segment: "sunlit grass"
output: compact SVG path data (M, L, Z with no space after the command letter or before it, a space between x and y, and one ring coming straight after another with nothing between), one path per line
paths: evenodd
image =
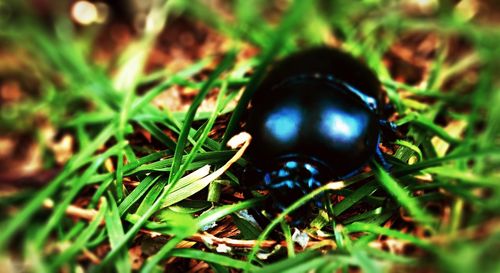
M494 72L499 68L500 28L462 18L460 9L444 3L430 8L430 16L413 16L410 1L330 1L294 1L278 8L264 1L236 1L230 6L233 19L201 2L176 0L153 5L146 30L126 46L109 68L95 63L91 56L99 26L76 30L65 14L55 16L54 29L47 28L21 3L6 4L14 15L1 21L0 36L7 50L22 62L33 62L38 74L41 96L6 105L0 116L0 129L13 133L24 131L39 135L35 120L41 115L57 130L68 130L75 138L76 151L52 181L38 191L19 189L1 200L2 215L0 241L3 259L20 261L29 271L56 272L64 268L72 272L80 268L95 272L161 272L170 256L205 261L214 272L229 272L227 268L255 272L347 272L351 266L367 272L387 272L391 269L435 268L444 272L498 272L500 262L489 255L499 247L500 211L499 157L500 92ZM335 197L306 230L315 240L307 249L293 248L292 228L286 224L282 214L261 230L234 213L255 207L262 200L258 198L222 203L222 185L238 189L238 169L247 164L237 151L226 147L226 143L240 128L241 118L254 91L274 60L298 49L324 43L341 48L359 57L378 74L395 113L392 118L400 128L399 140L382 142L393 154L387 156L394 168L386 171L375 163L371 170L344 181L333 182L298 200L285 211L290 213L318 194L325 192ZM167 19L180 14L213 28L228 41L222 56L207 56L176 72L161 70L146 73L145 66ZM408 36L430 35L438 41L418 83L407 83L389 60L390 50ZM207 226L227 220L228 214L240 233L236 239L241 239L226 252L217 252L218 243L196 240ZM151 103L158 95L175 86L194 88L197 92L187 111L176 112L155 107ZM167 239L154 254L145 257L141 269L133 270L129 249L141 236L161 236ZM104 245L110 246L92 265L79 263L77 257L91 253ZM283 241L282 259L262 259L274 249L263 246L267 239L278 246ZM213 89L218 90L214 111L202 112L199 107ZM227 113L232 113L221 137L211 137L218 118ZM150 146L133 144L133 134L137 131L145 132L153 139ZM451 42L458 38L465 39L470 51L456 53ZM68 213L82 197L87 218ZM237 55L246 47L259 49L257 56L242 58ZM422 252L413 255L404 249L412 245L433 259L421 263ZM47 150L44 159L48 169L56 167ZM219 167L237 165L220 177ZM274 13L280 14L279 20L264 19ZM194 195L207 188L207 198ZM284 238L267 238L282 231ZM449 54L464 54L457 59ZM166 136L167 130L176 137Z

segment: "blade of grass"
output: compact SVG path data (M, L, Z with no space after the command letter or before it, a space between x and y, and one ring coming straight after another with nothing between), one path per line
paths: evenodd
M166 185L161 192L154 202L139 218L125 235L119 243L118 241L116 248L110 251L106 257L102 260L101 264L94 269L93 272L98 272L104 268L107 264L113 260L118 253L119 249L125 246L135 235L154 213L156 213L161 206L162 202L166 196L170 193L174 185L176 184L172 183ZM224 166L213 173L203 178L204 179L213 180L219 177L225 171L235 162L240 158L250 143L250 137L246 134L243 145L235 154ZM154 255L154 262L159 262L163 256L158 255ZM165 255L169 251L161 251L160 249L162 255ZM151 268L155 265L153 264Z
M197 228L199 228L216 221L220 218L240 210L245 209L249 207L254 205L262 199L254 199L252 200L246 201L231 205L224 206L210 211L201 215L197 220ZM174 250L175 246L190 234L178 234L165 245L153 256L149 258L144 266L141 271L141 273L147 273L153 271L155 267L158 263L169 255Z
M239 122L243 113L247 107L248 104L265 74L267 68L275 57L279 52L283 44L286 37L302 19L303 11L307 8L310 3L307 1L294 1L291 7L284 16L282 21L275 32L273 34L269 47L265 48L261 59L244 92L240 98L236 107L234 110L222 139L220 148L223 149L238 127Z
M190 131L192 122L199 106L212 87L214 81L228 68L233 64L235 57L235 52L229 52L221 63L211 75L204 86L197 95L191 105L189 109L183 124L183 127L179 136L177 146L176 144L175 150L174 157L172 165L172 169L169 175L168 184L176 183L179 178L184 174L185 168L181 167L182 160L182 156L184 153L189 132ZM183 166L187 166L194 157L196 150L191 152L192 156L188 157L186 161Z
M232 217L234 223L237 227L240 232L240 237L241 235L242 239L248 240L252 240L256 239L259 235L261 231L261 229L256 226L256 225L245 219L236 214L233 214Z
M372 194L378 189L378 185L375 181L371 180L373 181L368 182L356 190L351 194L345 196L345 197L342 201L338 203L333 206L333 210L334 216L338 216L357 203L363 198Z
M219 92L216 102L215 110L207 122L202 132L195 145L190 152L187 157L185 161L182 165L178 171L181 175L185 172L188 166L194 159L199 149L205 141L214 124L219 112L221 109L222 98L224 97L227 89L227 84L223 83ZM166 207L184 199L194 194L202 189L209 184L203 184L204 180L201 179L196 182L186 186L182 188L184 189L177 188L178 183L174 186L172 192L167 196L168 200L164 203L162 207ZM213 181L206 181L206 183L210 183ZM175 177L172 179L176 179ZM173 164L172 169L173 171ZM174 160L175 163L175 157Z
M50 266L51 268L50 272L58 272L57 267L58 268L69 260L76 255L79 251L83 249L84 245L88 242L91 237L98 229L102 222L104 218L105 213L107 210L107 203L104 198L99 212L94 219L89 225L71 245L71 246L59 255Z
M175 185L173 191L167 196L169 197L167 201L175 200L175 203L184 199L191 195L191 190L195 190L197 189L201 190L204 186L199 187L199 183L195 183L209 174L210 169L210 165L205 165L199 169L180 179ZM143 214L154 202L160 193L162 188L165 187L166 179L156 184L153 189L149 191L137 210L136 214ZM187 187L187 190L184 189Z
M125 198L120 204L118 208L120 216L123 216L130 208L131 207L153 186L158 179L160 179L161 175L152 175L152 174L148 176L128 195Z
M194 249L187 249L189 248L182 249L172 249L170 256L198 260L214 263L227 267L239 269L243 269L246 265L246 262L218 254L212 253L208 253L200 250Z
M44 189L38 194L16 214L16 216L9 220L4 227L3 231L0 235L0 249L4 249L6 245L13 238L13 234L29 221L34 214L42 207L42 203L59 189L62 184L64 184L74 171L93 158L90 155L110 137L112 132L112 126L107 126L94 140L91 144L87 146L70 161L59 175Z
M294 241L293 243L290 227L286 222L287 221L283 221L279 224L281 224L281 228L285 236L285 240L287 245L287 251L288 257L293 257L295 256Z
M426 225L432 223L433 221L432 217L428 213L423 210L417 200L411 197L409 192L405 189L399 185L399 183L386 172L377 162L373 162L375 176L380 183L391 196L399 203L414 217L416 221Z
M38 233L35 240L35 246L42 247L45 241L54 227L59 223L61 218L65 215L66 209L71 203L85 185L85 181L93 174L94 174L107 158L117 153L122 147L117 144L110 148L102 154L96 157L94 162L92 163L90 167L86 169L83 175L74 180L68 192L64 196L62 201L58 203L48 221Z
M153 272L157 266L157 264L183 240L188 235L184 236L181 236L177 235L169 240L156 254L148 258L145 262L140 272L143 273L148 273Z
M130 111L132 108L136 89L144 69L145 64L156 39L163 29L166 22L169 9L174 1L168 1L164 3L157 2L152 3L152 7L147 16L143 37L138 41L129 45L123 57L126 61L125 65L121 66L121 70L117 74L115 82L115 88L125 92L123 103L119 115L119 119L117 129L117 139L118 143L125 143L125 128L128 123ZM123 197L123 166L124 156L121 151L118 155L118 159L116 173L116 192L119 202ZM141 106L146 100L141 100L143 101L137 105Z
M407 241L414 244L427 250L432 250L432 243L421 239L412 235L408 234L392 229L373 224L358 222L345 226L346 233L368 232L380 235L384 235L395 238Z
M261 273L280 273L285 272L289 273L300 272L310 272L315 270L321 268L326 265L338 262L342 264L355 264L352 258L345 255L339 254L333 254L321 256L321 252L317 251L307 251L302 253L301 253L292 258L287 259L262 267L261 269L253 270L250 272ZM332 271L325 271L328 272L334 272Z
M362 272L371 273L382 273L383 271L381 267L374 261L368 256L367 252L364 247L356 247L356 246L352 249L351 254L353 258L357 260Z
M273 219L269 225L265 228L256 241L256 243L249 254L247 260L247 268L244 269L247 273L251 266L251 264L255 257L260 247L261 242L265 240L270 233L280 222L284 220L286 216L317 196L324 192L329 190L333 190L337 189L337 185L334 183L330 183L318 188L311 192L305 195L296 201L288 207L277 217Z
M106 214L106 219L105 224L108 235L111 248L114 248L116 245L124 235L124 231L120 217L120 212L112 195L108 193L108 199L109 209ZM124 273L128 273L132 272L131 265L127 249L122 249L120 254L118 254L115 265L117 272Z

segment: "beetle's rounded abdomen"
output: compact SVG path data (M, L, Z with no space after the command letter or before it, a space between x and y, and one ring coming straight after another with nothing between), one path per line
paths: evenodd
M300 78L277 86L269 91L267 96L253 101L247 124L247 130L253 137L253 141L249 150L249 156L256 166L265 169L279 161L297 158L318 162L331 171L332 175L336 177L344 176L364 165L374 152L378 141L378 118L365 104L359 97L327 81L319 79L304 79Z
M242 184L248 189L266 190L271 197L266 204L270 212L279 213L299 198L330 180L346 178L356 173L378 154L378 147L381 131L380 126L382 103L382 95L379 82L375 74L361 62L351 56L336 49L326 48L317 48L300 52L287 57L273 66L252 97L251 106L247 114L245 129L253 138L246 154L250 164L245 170L245 175ZM321 207L325 197L319 196L291 216L296 223L309 216L314 207Z
M277 84L291 78L301 75L321 75L326 76L330 75L360 91L362 93L375 99L377 104L377 112L380 110L382 101L382 93L380 87L380 83L376 75L364 64L349 54L334 48L320 47L303 51L293 54L282 60L274 65L265 78L254 95L254 100L259 100L268 96L270 90Z

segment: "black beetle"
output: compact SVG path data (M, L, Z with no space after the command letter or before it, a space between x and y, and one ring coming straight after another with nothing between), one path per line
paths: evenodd
M273 213L281 211L302 196L330 180L347 178L357 173L374 158L386 165L379 148L382 128L391 124L382 118L383 98L380 83L374 73L362 63L350 55L337 49L323 47L306 50L292 55L274 65L257 89L251 101L251 106L247 113L245 128L252 136L252 141L246 155L251 165L246 168L243 183L249 190L268 190L270 195L267 211ZM313 207L322 205L321 198L292 215L294 223L301 222Z

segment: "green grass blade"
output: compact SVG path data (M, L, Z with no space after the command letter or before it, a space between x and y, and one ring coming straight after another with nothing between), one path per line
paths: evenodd
M107 210L107 202L104 200L99 211L99 212L94 219L84 231L78 237L75 242L73 242L69 248L64 251L61 255L59 255L51 265L52 269L51 272L56 272L58 268L69 260L76 255L79 251L83 249L84 245L88 242L91 237L98 229L104 218L104 216Z
M175 247L178 244L186 237L184 236L176 236L172 238L156 253L156 254L148 258L142 268L140 272L141 273L148 273L153 272L153 271L157 265L162 259L166 258L168 253L172 251Z
M273 273L290 272L288 273L297 272L309 272L315 269L320 268L326 263L331 263L335 261L336 256L322 256L321 252L317 251L305 251L305 252L298 254L292 258L287 259L265 266L260 269L254 270L250 269L250 272L259 273Z
M379 235L384 235L395 238L403 240L414 244L427 250L431 250L432 246L433 245L429 242L409 234L403 233L399 231L383 227L373 224L358 222L345 226L345 230L347 233L368 232L373 233Z
M172 169L169 175L168 184L172 183L176 183L178 179L182 176L184 172L181 168L182 158L193 119L199 106L203 100L210 90L215 80L229 67L233 64L235 56L235 52L230 52L224 59L221 63L211 75L209 79L206 82L203 88L199 92L192 103L189 109L183 124L183 127L179 136L177 146L176 144L175 150L174 157L172 165ZM188 165L191 162L187 161L184 165Z
M294 257L295 255L294 243L292 239L291 230L289 225L284 221L282 221L281 224L281 228L284 234L286 243L287 245L287 251L288 257Z
M223 206L216 208L204 213L197 218L199 228L206 225L210 224L227 215L229 215L238 211L250 208L262 202L262 198L256 198L237 203Z
M160 179L161 175L154 175L150 174L152 175L147 176L130 194L126 196L124 200L120 203L119 208L118 208L120 216L123 216L130 208L131 207L153 186L158 179Z
M288 10L278 28L272 35L273 39L270 43L270 47L266 48L262 55L263 56L244 92L239 100L228 124L221 143L221 149L224 148L228 141L233 135L238 127L239 122L243 113L261 81L265 75L266 70L276 55L279 54L280 50L283 45L286 36L292 32L294 28L301 20L304 12L310 3L307 1L294 1L292 7Z
M231 268L242 269L247 265L245 261L238 260L222 255L213 253L205 252L200 250L194 249L173 249L169 255L173 257L178 257L199 260L214 263L227 267Z
M106 214L106 219L105 223L111 247L113 249L124 235L124 231L120 217L120 212L112 195L108 194L109 209ZM117 272L129 273L132 272L131 264L128 253L127 249L122 249L120 254L118 254L115 265Z
M432 217L428 213L423 210L421 206L415 198L411 197L409 192L405 189L399 185L399 183L386 172L378 163L375 162L373 163L375 176L380 183L391 196L406 209L407 209L410 215L414 217L416 221L425 224L429 224L433 222Z
M264 230L260 235L256 241L255 245L252 249L248 256L248 263L247 261L248 268L245 269L245 272L249 270L252 262L256 255L260 247L260 243L265 240L270 233L280 222L284 220L286 216L311 200L315 197L326 191L336 189L336 185L329 183L329 184L322 186L307 194L297 200L271 221L271 222Z
M65 169L44 189L38 194L23 208L16 215L16 216L9 220L0 235L0 249L4 249L7 243L12 239L12 235L28 222L31 218L41 207L44 201L58 190L61 185L65 183L67 178L69 178L74 171L83 164L82 162L86 162L93 157L89 156L110 137L112 132L111 126L108 126L98 135L90 145L86 147L68 163Z

